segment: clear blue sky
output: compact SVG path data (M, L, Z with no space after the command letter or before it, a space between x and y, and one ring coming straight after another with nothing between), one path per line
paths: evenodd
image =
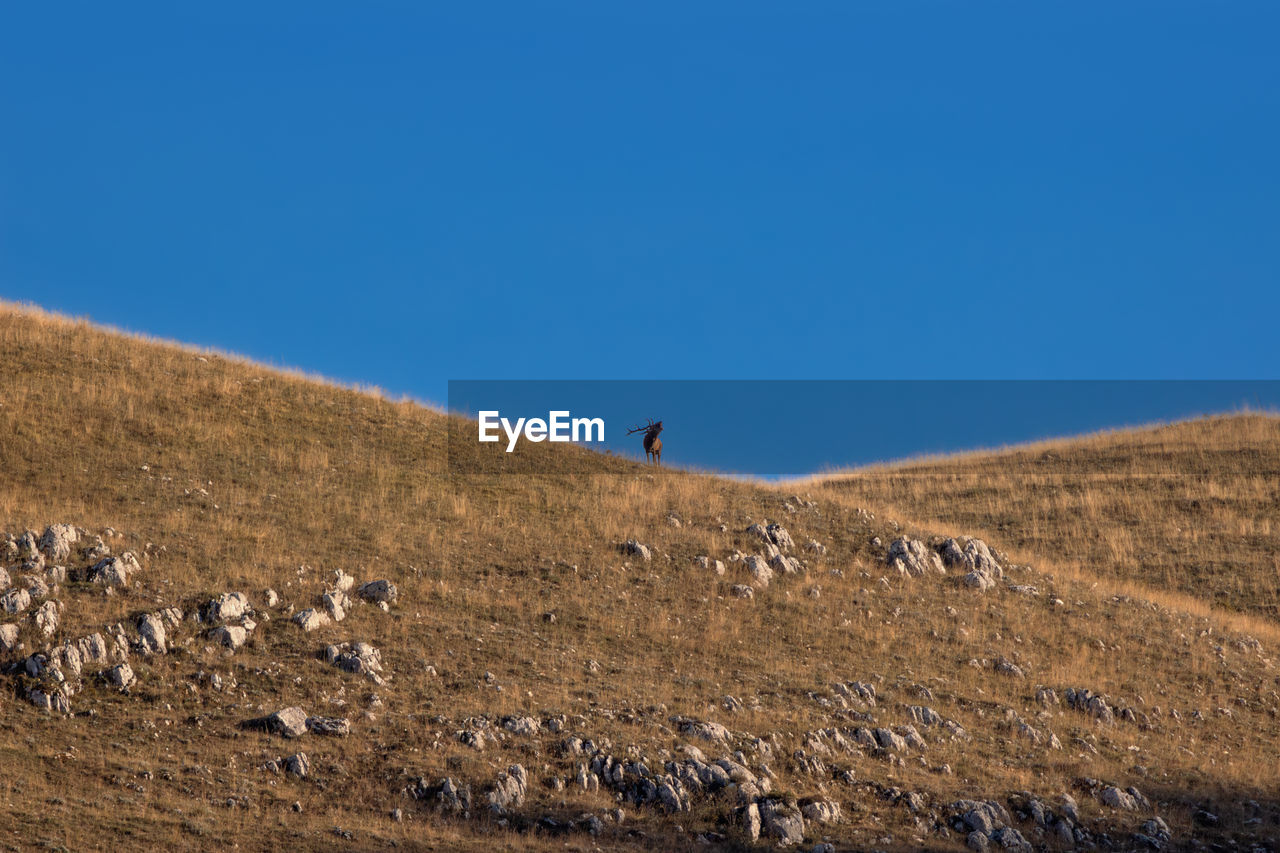
M860 2L694 3L9 3L0 21L0 296L443 402L449 378L1274 378L1280 375L1280 6L1273 2L977 3Z

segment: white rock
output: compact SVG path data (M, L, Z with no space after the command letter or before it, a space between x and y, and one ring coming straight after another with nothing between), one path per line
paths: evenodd
M73 545L79 540L79 533L75 526L68 524L54 524L47 527L39 543L40 550L51 562L60 563L66 561L71 555Z
M308 608L297 613L292 617L291 621L298 625L308 632L315 630L327 624L331 621L329 615L313 608Z
M0 650L7 651L13 651L18 647L20 629L18 625L11 623L0 625Z
M747 569L750 573L755 581L757 587L764 588L768 586L773 577L773 571L766 562L764 558L758 555L750 555L745 558L744 563Z
M32 615L38 631L45 637L50 637L57 631L59 620L57 601L50 600L43 603Z
M145 614L138 620L138 630L142 649L145 654L167 654L167 639L163 621L154 614Z
M0 606L7 614L15 615L24 611L31 605L31 595L27 589L12 588L0 596Z
M239 619L252 610L247 596L241 592L227 592L208 602L204 607L202 613L203 620L210 623L221 622L227 622Z
M310 765L309 759L306 753L299 752L289 756L284 760L283 765L285 772L290 775L299 778L305 778L309 775Z
M886 561L890 565L895 567L901 574L909 576L921 576L932 573L946 574L942 559L922 541L900 538L891 543Z
M248 639L248 632L243 626L221 626L210 632L209 638L234 651L242 647Z
M89 570L88 579L92 582L110 586L124 586L128 584L132 574L140 570L140 566L135 556L130 552L126 552L117 557L107 557L94 564Z
M112 668L106 671L106 676L109 682L122 692L126 691L136 683L136 677L134 672L127 662L123 662Z
M292 706L280 710L268 716L264 721L266 729L271 732L289 738L297 738L303 736L307 731L307 714L300 707Z

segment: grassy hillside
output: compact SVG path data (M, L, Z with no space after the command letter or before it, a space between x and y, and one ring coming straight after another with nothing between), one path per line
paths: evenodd
M1249 414L1202 419L1149 429L1109 432L1081 439L1050 442L991 453L980 453L873 468L824 480L833 492L926 523L994 539L1032 560L1059 566L1072 566L1104 578L1127 581L1156 590L1175 590L1232 611L1280 619L1280 417Z
M22 647L0 654L1 846L89 849L132 843L190 849L236 844L243 848L699 849L768 847L802 809L804 850L826 840L839 849L964 849L961 799L992 800L1011 813L1001 819L1040 848L1072 845L1133 846L1158 814L1178 846L1271 838L1280 829L1280 793L1274 778L1280 701L1271 655L1280 635L1266 619L1244 626L1134 584L1112 585L1113 572L1039 557L1021 569L1024 539L993 525L987 538L1008 578L983 593L965 586L962 570L903 576L888 561L890 543L906 533L931 549L968 526L945 520L904 527L846 484L791 492L663 470L556 446L557 474L449 476L446 432L466 425L421 407L28 312L0 312L0 528L18 539L62 521L84 528L60 578L51 566L22 568L18 544L6 565L15 590L45 579L52 588L0 622L18 626ZM30 691L59 689L31 657L119 623L138 682L126 693L96 675L122 662L119 654L70 678L69 715L35 708ZM339 570L361 582L387 578L399 591L385 612L352 591L345 619L305 632L290 616L320 603ZM785 526L801 569L762 585L733 554L764 555L768 547L747 527L768 521ZM247 644L231 652L195 614L223 592L244 592L254 610ZM285 738L250 723L288 706L350 722L349 735ZM327 645L365 641L380 650L384 684L327 663ZM141 567L122 587L84 579L104 552L136 554ZM163 654L144 652L138 630L150 613L181 607ZM730 784L689 777L722 757L742 766ZM472 792L471 808L457 814L438 786L446 777ZM499 790L492 810L487 795L517 763L527 774L527 791ZM1111 717L1069 706L1069 688L1097 693ZM57 627L46 637L31 615L46 600L61 602ZM309 758L305 779L269 766L302 750ZM1110 788L1136 788L1151 803L1127 810ZM1224 529L1214 548L1268 549ZM747 832L751 805L767 819L759 842ZM649 559L618 547L631 538L650 548ZM1053 812L1037 825L1030 798Z

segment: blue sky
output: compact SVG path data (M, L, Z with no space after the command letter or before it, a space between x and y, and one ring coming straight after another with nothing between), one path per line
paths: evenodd
M1280 156L1280 8L1271 2L842 3L553 4L295 3L11 4L0 28L0 92L8 128L0 137L0 296L442 402L450 378L952 379L957 378L1275 378L1280 372Z

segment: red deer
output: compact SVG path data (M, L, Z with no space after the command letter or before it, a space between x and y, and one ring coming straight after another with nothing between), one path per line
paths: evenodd
M655 422L650 418L647 424L628 430L628 435L644 431L643 445L646 453L646 461L650 460L656 465L660 465L662 445L659 435L663 428L662 420Z

